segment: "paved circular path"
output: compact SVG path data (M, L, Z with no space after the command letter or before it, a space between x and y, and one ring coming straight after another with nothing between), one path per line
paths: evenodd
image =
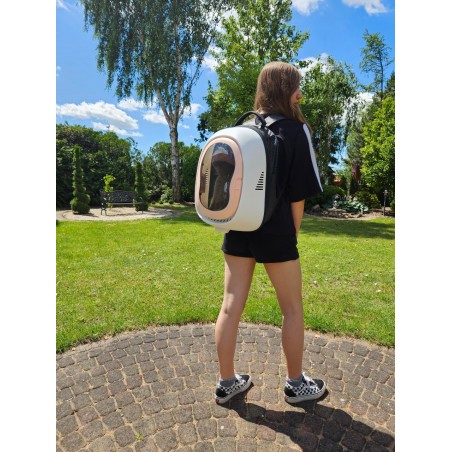
M125 333L102 341L80 346L57 356L57 404L56 411L57 451L273 451L393 451L395 423L394 390L394 350L361 341L307 332L305 338L304 370L311 376L325 379L328 391L320 400L291 405L284 402L282 389L285 377L285 361L282 353L280 328L269 326L241 323L237 340L236 371L251 373L253 384L247 392L240 394L222 406L214 403L213 394L218 372L213 324L155 327L142 331Z

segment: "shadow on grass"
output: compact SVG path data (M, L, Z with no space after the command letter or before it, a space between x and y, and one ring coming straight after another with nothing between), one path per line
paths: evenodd
M379 238L383 239L394 240L395 236L395 224L394 220L387 219L383 220L344 220L324 219L309 217L303 218L302 227L303 232L312 236L321 235L339 235L350 236L358 238Z
M275 434L271 431L284 435L304 451L374 450L379 451L394 451L394 436L379 430L371 422L367 424L357 420L341 409L318 404L317 402L322 400L327 396L328 391L318 401L312 401L289 405L287 410L269 409L245 400L246 395L238 396L223 406L235 411L241 418L250 423L257 424L256 437L265 440L275 441Z
M395 221L390 219L376 220L340 220L304 217L301 228L303 232L312 236L321 235L341 235L359 238L378 238L394 240L395 234ZM214 228L201 220L194 209L187 209L179 216L165 219L165 222L177 224L182 222L195 223L211 228Z

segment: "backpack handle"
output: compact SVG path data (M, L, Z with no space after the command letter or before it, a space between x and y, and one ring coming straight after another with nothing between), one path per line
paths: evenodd
M235 126L237 126L241 125L246 118L251 115L255 115L259 120L261 123L261 125L265 127L266 125L266 121L264 117L260 114L254 111L249 111L245 113L237 120Z
M244 113L237 121L235 125L236 126L241 125L246 118L251 115L255 115L260 122L261 122L261 126L267 127L278 121L282 120L283 119L287 119L283 116L279 115L270 115L266 118L257 112L253 111L251 111Z

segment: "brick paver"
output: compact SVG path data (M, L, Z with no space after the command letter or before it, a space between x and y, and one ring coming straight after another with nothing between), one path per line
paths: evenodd
M221 407L213 401L213 392L217 377L217 361L214 339L214 324L158 327L139 332L125 333L109 339L77 347L56 357L57 365L56 385L57 389L56 420L57 450L66 451L276 451L393 451L395 418L394 385L394 350L361 341L308 332L305 336L304 370L311 376L325 379L328 391L320 400L290 405L284 401L282 389L285 377L285 362L280 343L281 328L241 323L237 340L236 371L252 373L253 386Z

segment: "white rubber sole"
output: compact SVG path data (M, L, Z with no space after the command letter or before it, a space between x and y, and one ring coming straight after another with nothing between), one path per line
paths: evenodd
M229 395L223 398L217 398L216 394L215 396L215 400L217 404L223 404L228 401L235 396L245 391L250 387L251 383L251 375L245 386L243 386L240 390Z

